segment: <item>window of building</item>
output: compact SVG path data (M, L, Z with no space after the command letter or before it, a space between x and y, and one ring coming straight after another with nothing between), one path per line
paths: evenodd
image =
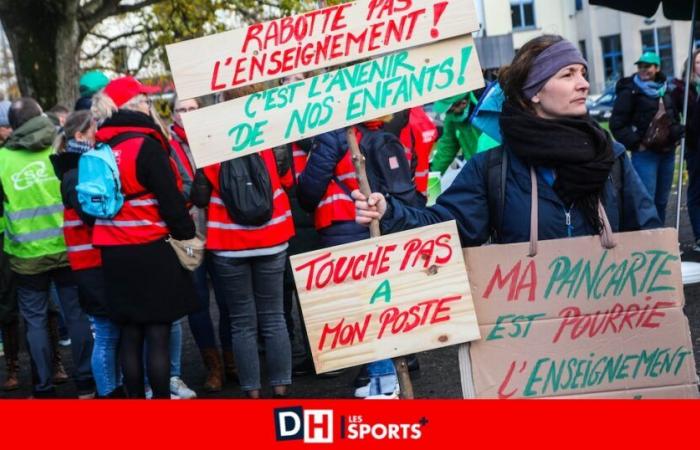
M582 55L585 60L588 60L587 55L586 45L586 41L584 40L579 40L578 43L579 49Z
M534 0L510 0L511 8L512 27L515 30L527 28L535 28Z
M641 31L642 46L643 52L655 52L659 54L661 61L661 71L670 76L674 76L673 54L671 28L669 27L665 27Z
M601 37L601 41L605 82L606 87L613 84L622 77L623 71L623 60L621 48L621 38L619 34L617 35L613 35Z
M577 11L581 11L583 8L583 0L575 0L575 10Z

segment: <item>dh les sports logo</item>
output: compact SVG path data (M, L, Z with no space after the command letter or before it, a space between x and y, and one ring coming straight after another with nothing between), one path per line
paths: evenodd
M360 415L340 416L336 428L334 424L334 415L332 410L312 409L304 409L300 406L295 407L281 408L274 409L275 432L277 441L303 440L304 443L334 443L334 429L337 429L337 437L341 440L420 440L423 436L423 428L428 424L428 420L424 417L415 422L407 423L382 423L368 421Z
M47 169L45 161L36 161L29 164L19 171L11 176L11 178L15 190L19 191L27 189L36 184L43 183L52 179Z

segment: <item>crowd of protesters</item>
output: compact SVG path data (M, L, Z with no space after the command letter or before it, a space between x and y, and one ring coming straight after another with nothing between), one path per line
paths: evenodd
M226 381L237 382L249 398L265 397L262 365L273 397L288 397L293 375L314 371L304 330L295 333L296 299L289 255L369 238L368 223L379 218L383 234L456 219L463 246L521 242L599 234L605 243L610 233L663 227L677 144L684 132L678 121L684 95L683 82L666 80L653 53L641 56L636 76L621 80L610 125L612 136L587 115L587 64L574 44L549 34L532 40L518 51L511 65L501 70L496 87L503 98L496 117L496 137L474 126L474 110L481 106L480 92L462 94L435 103L434 110L444 122L441 136L421 106L365 122L353 128L367 164L372 195L360 195L345 128L224 163L196 168L181 117L201 107L196 99L171 100L171 126L166 126L151 102L153 90L131 77L109 78L97 71L82 76L74 111L57 106L47 112L31 97L0 103L0 187L4 233L0 280L0 322L7 366L4 390L18 389L20 326L23 322L32 368L33 397L55 397L55 384L69 380L59 356L59 322L64 324L70 341L74 380L80 398L194 398L195 392L181 380L182 327L186 318L207 372L200 389L218 393ZM107 152L115 160L123 202L109 219L93 215L82 199L84 159ZM700 190L697 128L700 57L695 53L688 126L689 210L696 238L700 238ZM399 383L392 360L381 360L357 369L354 396L396 398ZM467 161L455 180L434 205L426 208L429 170L444 172L457 156ZM173 242L205 241L205 261L192 271L182 265ZM291 344L295 338L306 345L305 357L293 368ZM250 185L266 186L270 193L246 191L235 185L243 175ZM227 92L222 101L250 94L260 85ZM220 313L215 327L210 308L212 294ZM409 370L419 370L418 358L408 357ZM300 74L281 82L297 81Z

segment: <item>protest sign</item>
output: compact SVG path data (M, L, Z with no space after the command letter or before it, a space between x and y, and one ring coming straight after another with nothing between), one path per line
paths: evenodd
M259 151L351 125L478 88L484 85L472 37L464 36L443 41L439 43L397 52L351 66L188 113L182 115L190 146L197 166L201 167Z
M526 257L530 243L478 247L465 250L471 288L483 339L470 345L472 373L477 397L500 398L563 397L567 396L640 398L649 397L697 397L697 379L688 324L682 310L684 300L676 229L658 230L616 234L617 246L609 250L603 249L598 236L540 241L536 257Z
M361 0L253 25L243 28L166 46L175 85L180 98L191 98L321 68L338 65L352 61L470 33L479 29L473 0Z
M470 341L480 337L467 280L461 247L455 223L453 221L290 257L315 366L318 373Z

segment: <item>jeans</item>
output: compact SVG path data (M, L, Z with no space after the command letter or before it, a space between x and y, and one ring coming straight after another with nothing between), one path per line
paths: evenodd
M170 342L169 346L170 360L170 377L180 377L181 375L182 340L182 324L185 319L180 319L172 324L170 332Z
M95 334L94 339L94 344L91 362L92 369L96 384L97 392L100 397L106 397L116 389L121 383L121 373L118 361L118 350L120 334L120 327L106 317L90 316L90 320L93 326Z
M274 255L238 258L220 257L212 254L213 278L215 286L227 303L231 322L231 339L235 360L238 368L241 388L245 391L257 390L261 388L260 375L260 365L258 349L258 326L264 343L269 383L273 386L291 385L291 348L283 311L283 278L286 260L286 252L282 251Z
M696 149L688 148L685 154L687 165L688 176L687 197L687 204L688 212L694 236L696 243L700 238L700 149Z
M52 280L56 285L58 295L71 342L72 355L75 368L74 378L79 391L87 391L95 388L91 370L91 360L93 345L93 340L88 319L78 303L78 289L73 280L72 274L69 268L62 268L35 275L26 275L16 274L18 286L17 291L19 310L26 323L26 333L29 350L32 360L36 367L37 379L33 389L35 393L47 393L53 391L52 376L52 356L47 328L49 295L49 285Z
M194 285L200 307L200 309L188 316L189 325L193 336L197 345L200 350L217 348L214 329L209 309L210 301L210 292L207 278L207 274L211 274L211 265L208 254L203 264L193 272ZM216 292L216 285L215 288L215 298L219 311L219 337L223 351L231 351L231 335L229 315L227 307L222 295Z
M655 203L658 215L662 223L665 223L666 209L673 180L675 165L675 152L661 153L649 150L641 152L632 152L632 163L645 187Z

